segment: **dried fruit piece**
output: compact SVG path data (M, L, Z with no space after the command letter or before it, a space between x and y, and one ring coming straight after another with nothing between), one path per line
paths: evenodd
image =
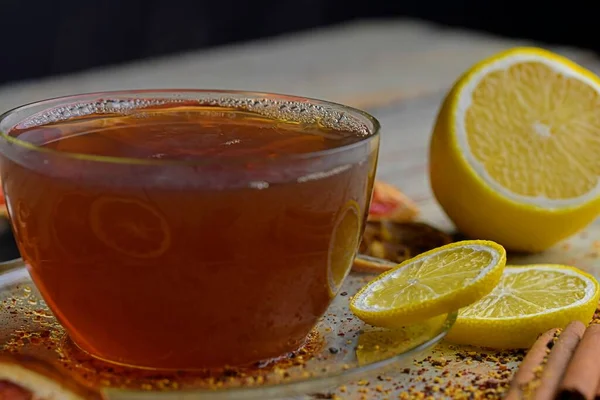
M11 356L4 354L0 356L0 399L10 398L37 399L41 400L50 399L73 400L100 400L99 394L88 389L82 387L70 379L69 379L45 363L31 357L21 355L17 356L15 355Z
M406 222L411 221L418 215L418 207L414 202L395 187L387 183L380 181L374 181L373 193L368 216L368 221L374 221L389 220L397 222Z
M0 181L0 216L7 216L7 212L5 196L4 195L3 188L1 180Z

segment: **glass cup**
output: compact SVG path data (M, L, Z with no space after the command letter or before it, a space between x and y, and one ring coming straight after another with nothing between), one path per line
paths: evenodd
M48 305L78 347L95 357L118 364L157 369L192 369L246 364L275 357L298 348L326 310L349 271L363 232L375 173L379 143L379 123L363 111L323 101L283 95L227 91L175 90L171 91L129 91L88 94L48 100L17 108L0 117L0 170L11 224L21 253L32 278ZM285 138L261 139L272 130L293 136L293 145Z

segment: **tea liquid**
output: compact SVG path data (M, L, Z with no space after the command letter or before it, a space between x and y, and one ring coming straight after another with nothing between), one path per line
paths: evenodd
M42 295L76 344L94 356L118 363L155 368L191 368L242 364L283 354L297 348L324 312L349 268L362 231L364 211L368 205L376 154L354 133L337 131L320 126L291 123L233 109L179 105L137 110L127 115L91 115L54 124L14 130L9 135L51 151L21 149L13 158L3 158L1 167L10 214L21 252ZM356 148L344 155L317 156L310 154L357 142ZM105 157L100 160L90 159L89 155Z

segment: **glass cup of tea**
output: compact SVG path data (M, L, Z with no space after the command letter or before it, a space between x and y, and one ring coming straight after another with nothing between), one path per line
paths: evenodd
M376 167L379 143L379 124L373 117L361 111L333 103L284 95L230 91L175 90L171 91L129 91L88 94L48 100L17 108L0 117L0 170L12 228L29 273L46 302L76 345L94 357L118 364L157 369L191 369L245 364L275 357L298 348L326 310L349 271L364 229Z

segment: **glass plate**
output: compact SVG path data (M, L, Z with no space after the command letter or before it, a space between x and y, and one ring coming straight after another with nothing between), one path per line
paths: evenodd
M168 372L135 369L111 365L92 358L79 350L72 344L39 295L21 262L12 262L4 267L0 266L0 344L5 352L25 354L52 365L60 372L83 385L100 391L107 399L122 400L132 399L185 400L200 397L210 399L244 399L289 398L332 389L351 381L367 379L396 368L406 368L423 352L441 341L456 320L456 313L442 316L423 323L392 331L372 328L355 318L348 308L349 297L376 275L352 273L302 349L273 361L261 363L245 368L228 368L220 371Z

